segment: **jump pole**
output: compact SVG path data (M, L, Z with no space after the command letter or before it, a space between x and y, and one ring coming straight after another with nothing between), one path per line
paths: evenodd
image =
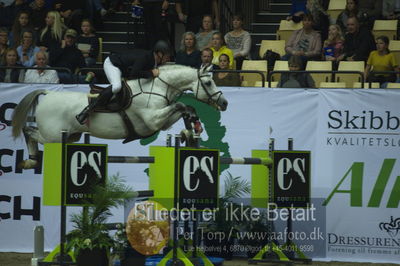
M251 157L220 157L220 164L231 164L254 165L265 165L267 166L272 165L272 159L268 157L261 158ZM143 163L147 164L156 162L155 161L155 157L151 156L108 156L108 163Z

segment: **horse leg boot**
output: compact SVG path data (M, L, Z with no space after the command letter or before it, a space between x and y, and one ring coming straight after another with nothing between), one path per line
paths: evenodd
M112 86L108 86L108 87L103 89L97 98L93 99L90 104L86 107L77 115L76 114L76 118L81 125L83 125L87 119L89 115L94 108L98 106L107 104L113 95L112 88Z
M28 149L29 154L29 158L28 160L24 160L18 163L17 168L20 169L32 169L37 167L38 166L39 156L38 145L37 141L35 137L35 134L37 134L37 129L32 127L27 127L23 128L23 130L24 135L25 139Z

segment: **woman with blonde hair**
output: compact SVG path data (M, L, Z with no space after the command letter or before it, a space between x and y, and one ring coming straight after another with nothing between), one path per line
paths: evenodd
M190 66L194 68L199 68L201 63L201 54L197 47L196 38L194 33L190 31L189 32L185 32L182 37L180 50L176 53L176 64L178 64Z
M67 29L61 19L61 15L56 11L49 11L46 17L46 27L42 29L41 33L40 34L38 46L40 46L41 50L47 51L50 47L56 47L60 46L63 38L63 35L66 29Z
M340 26L336 24L334 24L329 26L328 38L325 41L323 47L323 56L324 60L328 61L332 61L337 63L340 59L343 52L344 37L342 32Z

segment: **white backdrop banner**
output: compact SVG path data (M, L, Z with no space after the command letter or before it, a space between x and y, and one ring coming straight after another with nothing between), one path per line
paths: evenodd
M312 174L311 189L312 197L322 199L318 207L326 210L326 232L323 233L325 250L316 257L339 260L395 262L400 261L400 179L399 175L400 143L400 90L319 90L247 88L222 88L229 102L228 111L220 113L204 105L197 109L205 130L202 136L202 145L220 149L223 157L251 157L251 149L267 149L269 137L276 138L276 149L286 150L288 138L294 138L294 150L310 150ZM0 251L33 252L33 228L41 223L45 229L45 249L50 250L59 242L59 207L42 206L42 179L41 170L18 170L15 163L28 156L23 139L14 141L11 137L10 121L13 109L23 96L35 89L63 90L88 90L87 86L1 84L0 90ZM92 138L91 143L109 143L109 155L147 156L149 145L165 145L166 134L177 134L185 126L180 122L167 132L163 132L153 139L124 144L120 141L109 141ZM109 174L121 173L135 190L148 189L147 164L109 164ZM250 180L250 166L224 165L221 180L229 173ZM115 210L112 222L123 222L123 210ZM70 213L74 208L68 208Z

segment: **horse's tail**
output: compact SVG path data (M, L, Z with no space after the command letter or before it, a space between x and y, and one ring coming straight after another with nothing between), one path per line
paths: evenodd
M29 111L35 108L38 102L38 98L40 95L47 94L47 91L42 89L43 90L36 90L26 95L20 102L16 107L12 115L12 135L14 139L18 138L21 134L22 128L25 126Z

